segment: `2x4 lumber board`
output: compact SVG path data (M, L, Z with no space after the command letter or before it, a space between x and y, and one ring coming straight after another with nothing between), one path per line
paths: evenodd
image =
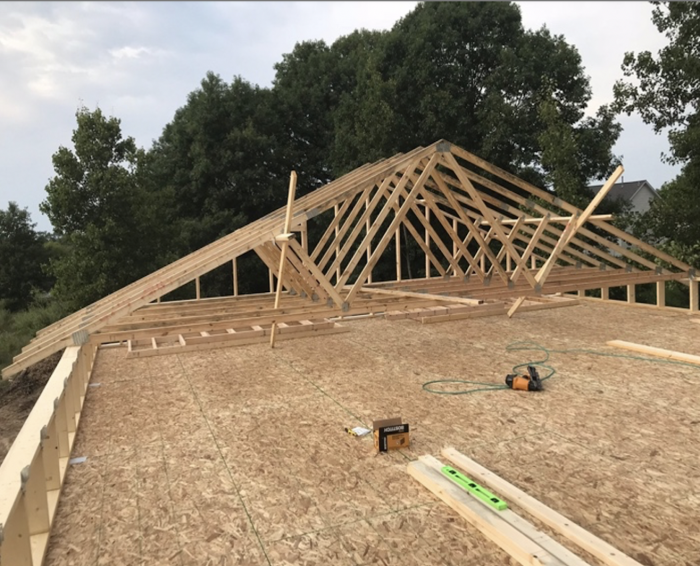
M493 215L490 210L481 197L479 192L464 173L463 169L456 160L452 153L445 153L442 160L445 165L451 168L461 182L463 187L469 194L481 210L485 220L491 223L491 227L495 230L497 237L516 262L520 259L520 256L504 233L502 228ZM535 281L526 270L523 274L530 284L534 287L536 286ZM492 262L498 266L500 272L504 273L499 264L490 258Z
M590 566L590 564L574 553L546 534L537 529L534 525L518 515L510 509L507 509L497 512L487 507L489 511L503 520L518 531L540 546L556 560L567 566ZM442 475L441 471L443 464L435 458L429 455L420 456L420 460Z
M282 280L285 269L285 261L290 242L284 241L282 245L279 263L278 276L278 282L275 297L274 308L276 311L279 307L282 291ZM291 221L293 210L296 187L297 176L295 171L292 171L290 177L289 190L286 214L284 228L286 234L291 228ZM271 328L270 341L270 346L274 348L276 329L276 320L273 320Z
M447 260L453 270L458 270L458 275L464 275L464 273L442 240L435 231L430 223L415 202L411 204L410 208L415 214L417 219L421 222L428 233L431 239L442 253ZM443 226L445 222L444 217L440 218L439 209L433 207L429 205L431 210L435 213L434 215ZM405 200L406 196L405 187L401 192L401 195ZM409 224L407 216L404 216L403 221L404 224ZM398 203L395 203L396 214L398 214L399 208ZM440 269L441 274L445 273L445 269ZM411 176L415 178L416 175Z
M428 209L441 225L452 242L461 252L472 268L476 269L476 264L472 259L461 239L453 229L451 224L447 220L430 193L423 187L419 193L423 198L425 204ZM430 223L426 218L424 223L432 239L436 243L454 271L461 276L464 272L460 267L458 261L458 257L447 248L442 240L437 234ZM414 212L422 223L424 219L418 206L414 204L411 208Z
M3 377L11 375L67 345L72 342L72 334L78 330L92 331L125 314L169 292L237 256L248 251L281 231L280 220L284 209L280 209L245 227L184 257L111 295L53 324L31 351L3 370ZM380 162L365 171L352 172L325 186L323 191L315 191L300 199L300 222L321 213L324 206L333 206L328 202L347 194L349 185L360 180L372 183L374 178L383 178L404 161L411 162L414 158L434 152L438 142L426 148L418 148L411 152Z
M696 365L700 365L700 356L653 347L620 340L614 340L606 342L608 346L635 352L665 359L670 360L683 362Z
M503 187L475 173L465 169L465 175L471 180L501 195L514 201L518 205L532 207L538 212L544 215L552 212L543 207L507 190ZM574 243L595 254L599 258L623 267L626 265L613 256L578 240ZM495 206L500 207L503 212L514 215L527 216L516 207L507 205L490 195L483 194L482 198L487 202ZM573 248L571 243L561 252L572 255L584 262L590 262L591 258L583 255ZM453 186L459 186L459 181L442 172L441 178ZM547 244L553 249L557 242L545 235L542 239L542 243ZM563 231L550 224L549 231L556 236L560 236ZM469 202L463 195L456 195L457 199L465 203ZM550 251L543 248L542 251L549 255ZM525 231L530 230L526 226ZM631 253L627 249L627 254Z
M560 238L559 242L552 252L549 258L535 278L538 283L542 284L546 279L561 251L576 235L576 234L588 220L598 206L607 195L614 184L624 171L623 167L620 164L586 208L577 219L566 224L566 228Z
M273 315L269 313L261 313L257 315L233 320L229 318L219 321L213 321L209 319L194 321L189 323L170 326L150 327L143 327L128 329L118 329L108 332L101 331L92 335L91 340L95 343L115 342L148 338L155 335L160 336L174 335L203 330L219 330L229 328L233 326L243 326L272 323ZM343 316L361 315L395 310L397 306L401 307L405 304L393 299L386 300L356 301L356 305L343 312ZM274 315L278 321L286 322L311 317L326 317L337 316L337 309L319 305L315 308L291 310L282 309ZM432 300L411 299L411 304L415 306L438 306L439 302Z
M568 223L557 244L547 260L535 277L536 282L540 287L543 285L564 247L568 245L592 214L597 207L607 195L616 181L624 171L623 167L620 164L586 208L576 220ZM521 296L514 304L508 312L508 316L512 317L521 306L524 299Z
M197 344L189 344L182 346L157 350L139 350L132 352L131 356L126 356L131 358L142 357L149 357L162 355L177 354L187 352L216 349L269 342L266 335L257 336L252 336L239 340L223 340L216 342ZM307 330L303 332L291 333L280 333L275 340L282 341L314 337L318 337L349 332L350 328L342 326L336 323L334 327L315 330Z
M303 264L311 273L338 307L342 307L344 301L343 299L322 271L300 246L293 241L291 245L293 252L299 257Z
M493 165L463 149L452 145L452 153L494 175L503 179L545 201L559 207L573 215L579 215L582 211L576 207L533 185ZM591 219L592 223L610 234L631 244L683 270L688 270L690 266L628 234L603 220Z
M503 315L507 314L508 306L502 302L495 305L487 305L476 307L467 311L427 317L421 320L423 324L428 324L488 316ZM533 304L526 304L521 307L521 312L527 312L580 305L580 302L576 299L557 302ZM534 300L534 298L528 298L528 300Z
M403 224L407 229L426 256L426 261L428 266L426 273L429 273L430 269L430 263L432 263L440 274L442 276L446 275L446 271L435 256L429 246L425 244L422 237L419 235L417 230L406 216L403 220ZM368 254L367 261L371 258L371 244L367 249ZM371 271L367 281L368 284L372 283L370 275L371 275ZM426 216L426 222L429 222L429 209ZM428 233L427 239L431 238ZM398 210L398 206L396 206L396 210Z
M337 227L349 208L353 201L353 196L345 200L336 213L334 207L334 214L333 218L327 227L324 233L321 237L310 256L315 261L323 250L330 239L331 235L335 233ZM370 192L372 186L365 188L365 194Z
M550 222L567 222L576 218L572 216L554 216L550 218ZM595 219L607 221L613 220L614 218L612 214L591 215L591 220ZM530 224L537 224L543 221L545 218L530 217L526 217L523 223ZM513 219L505 219L500 221L500 224L505 225L513 225L516 221ZM488 226L490 224L486 221L484 221L484 225Z
M425 299L432 299L432 300L452 303L456 303L473 306L482 304L484 300L478 299L473 299L457 297L453 297L423 293L415 293L406 291L388 290L383 290L366 287L364 287L359 290L364 293L379 294L391 296L416 298Z
M369 209L366 206L364 211L360 217L354 224L350 233L343 243L341 250L336 256L332 264L325 270L328 275L335 272L341 265L343 260L362 231L367 220L382 201L391 184L392 176L388 176L381 184L376 192L370 201ZM373 225L369 232L366 232L363 242L366 242L369 234L374 230L378 230L387 214L386 209L390 207L389 202L393 202L390 196L377 217L373 221ZM325 269L325 255L324 259L318 264L321 269ZM352 222L347 222L345 227L350 228ZM363 253L367 245L361 246ZM371 237L368 242L371 244Z
M667 306L668 305L660 307L656 304L651 304L635 302L631 304L624 300L611 299L609 297L598 297L587 296L579 298L582 300L593 302L602 302L615 305L634 308L661 310L680 314L689 312L687 308Z
M311 272L307 267L304 262L294 250L297 249L300 253L304 254L303 247L298 243L296 248L290 243L287 252L287 260L295 270L295 274L301 278L309 287L312 294L309 296L313 297L314 292L318 299L325 302L330 297L326 289L316 277Z
M415 183L388 227L386 232L377 245L370 260L362 269L346 298L346 302L351 303L354 297L365 282L369 271L373 269L387 245L392 233L400 224L413 204L423 185L435 168L438 161L438 154L435 153ZM371 241L381 226L381 224L388 215L394 202L398 202L399 195L408 181L412 172L420 161L419 160L409 166L391 196L375 221L375 225L359 246L363 253L367 243ZM344 285L359 262L361 256L359 249L350 261L338 286Z
M506 499L512 501L525 511L591 554L608 566L641 566L640 563L621 552L611 545L578 525L569 519L495 474L453 448L444 448L441 454L459 468L465 471L467 475L475 481L489 487Z
M492 253L485 240L481 235L480 231L463 208L457 201L454 194L443 180L440 175L435 175L434 179L440 189L461 220L467 227L471 234L485 254L491 259L492 263L496 264ZM508 280L508 276L499 265L496 270L505 284ZM473 261L469 261L470 265L478 274L481 270L480 267L476 267Z
M538 543L522 533L485 505L453 483L432 465L426 462L427 457L423 456L417 461L410 462L407 467L407 472L415 479L482 533L487 538L497 545L523 566L567 566L562 561L553 556Z
M371 228L362 239L355 252L346 266L342 275L336 285L336 289L340 289L348 280L359 263L366 250L381 228L383 223L398 202L403 188L410 180L412 171L419 165L420 160L416 160L410 164L403 173L400 180L384 203ZM372 270L377 260L383 252L391 236L404 217L408 207L406 202L395 212L394 217L379 243L373 251L370 259L363 268L357 281L346 297L346 302L350 302L354 296L353 290L358 288L357 283L363 284L367 276L367 272ZM384 196L393 181L392 177L387 178L370 206L374 209ZM363 217L357 224L350 239L344 245L343 257L348 253L357 236L362 229ZM418 188L414 186L408 198L415 198ZM437 159L434 155L427 170L432 170Z
M56 410L54 401L66 393L66 380L70 378L80 354L80 347L74 346L66 349L58 364L54 370L0 466L0 519L0 523L6 531L12 520L11 516L21 494L22 481L21 476L22 470L34 462L37 454L40 450L40 434L43 428L49 425ZM6 532L5 540L0 544L0 548L5 544L13 544L8 538ZM72 416L75 422L75 411ZM76 411L80 410L79 403ZM34 470L35 475L39 472ZM32 472L30 467L30 478Z

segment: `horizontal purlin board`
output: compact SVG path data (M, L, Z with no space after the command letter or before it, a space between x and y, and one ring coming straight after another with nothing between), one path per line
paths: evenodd
M495 511L452 482L441 473L442 463L431 456L425 455L407 465L408 473L465 519L473 526L523 566L589 566L582 560L522 519L510 511ZM553 549L560 550L562 555L566 554L567 560L563 560L553 553Z
M618 340L605 342L608 346L631 351L655 357L697 365L700 365L700 356L669 350Z
M553 510L515 486L511 484L453 448L446 448L442 450L442 455L477 481L487 485L496 491L503 497L514 503L551 528L565 536L580 547L600 560L608 566L642 566L640 563L621 552L611 545L581 527L564 516Z
M147 357L196 351L238 346L270 342L268 337L270 329L261 331L241 332L241 336L234 335L204 336L199 340L185 338L185 345L174 343L163 347L136 349L130 344L127 357ZM281 341L311 337L315 337L350 332L349 328L331 322L329 326L325 324L317 328L312 327L301 329L293 328L293 332L289 332L290 327L281 326L276 336L276 341Z
M421 319L422 324L429 324L487 316L504 315L508 312L510 305L501 304L497 308L493 308L488 310L474 309L473 312L464 312L426 317ZM519 308L520 312L528 312L580 305L580 301L576 299L560 301L546 302L531 304L524 304Z

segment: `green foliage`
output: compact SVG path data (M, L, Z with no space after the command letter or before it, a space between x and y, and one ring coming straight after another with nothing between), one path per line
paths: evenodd
M20 352L22 348L33 338L37 331L49 325L70 313L68 306L54 299L44 297L36 299L32 306L24 310L12 312L0 301L0 369L12 363L12 358Z
M140 181L139 165L146 160L146 152L137 149L133 138L123 139L119 119L106 118L99 109L92 112L82 107L76 114L77 126L72 137L74 151L61 146L53 156L55 175L46 187L47 198L39 207L49 218L65 251L52 259L51 264L56 279L55 294L70 303L77 309L119 289L155 269L157 248L160 241L159 230L165 226L157 217L156 195L150 195Z
M671 152L666 158L670 162L684 164L677 178L661 187L659 199L654 200L649 211L637 224L637 229L647 240L695 267L700 267L700 153L700 3L655 2L652 19L659 32L665 34L670 43L655 56L647 50L638 54L626 53L622 67L625 76L637 79L632 82L618 81L615 85L615 110L629 114L636 112L658 132L668 129Z
M0 210L0 300L4 301L7 309L14 312L25 308L32 302L32 294L35 290L47 292L50 288L52 281L43 270L49 258L48 238L46 234L34 231L36 224L31 222L31 218L27 209L20 209L15 202L10 202L6 211Z

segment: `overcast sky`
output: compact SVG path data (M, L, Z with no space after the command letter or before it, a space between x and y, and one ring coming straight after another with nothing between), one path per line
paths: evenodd
M138 145L148 148L210 69L229 82L235 74L262 86L270 86L274 75L273 66L301 40L324 39L327 43L358 28L388 29L415 6L415 2L33 2L1 2L0 7L0 208L5 209L10 199L29 210L40 230L51 230L49 221L37 208L46 195L44 189L53 172L51 156L61 144L70 148L76 109L82 104L121 118L123 135L135 137ZM612 85L621 75L620 66L625 51L658 50L665 42L650 21L651 7L647 2L521 2L524 26L535 29L544 25L578 48L593 88L592 114L599 105L612 101ZM679 171L661 162L660 154L668 149L666 136L658 136L637 117L621 117L624 130L614 152L623 157L626 181L648 179L657 189Z

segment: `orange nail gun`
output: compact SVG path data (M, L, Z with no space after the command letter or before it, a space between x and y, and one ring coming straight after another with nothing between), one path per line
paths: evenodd
M511 374L507 375L505 379L507 386L515 390L534 391L543 391L543 386L542 381L535 367L531 366L527 366L529 376L523 375Z

